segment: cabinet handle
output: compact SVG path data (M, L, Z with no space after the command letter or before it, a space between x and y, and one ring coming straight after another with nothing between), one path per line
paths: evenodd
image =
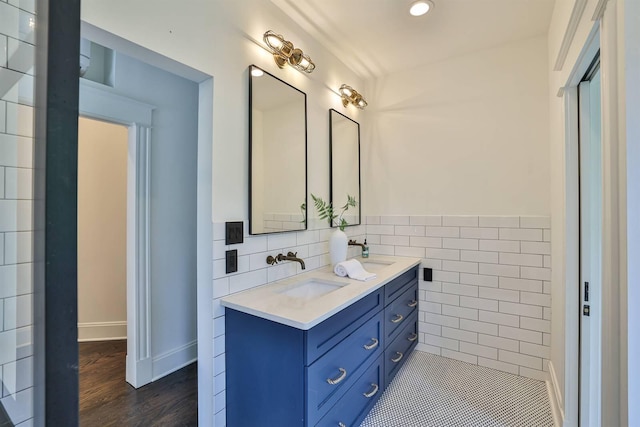
M393 323L398 323L402 321L404 317L400 314L397 314L395 318L390 320Z
M408 341L412 342L416 340L418 337L418 336L415 332L407 338L408 340Z
M338 377L334 378L335 379L329 378L327 379L327 383L333 385L337 384L344 380L346 378L347 372L345 369L341 368L339 368L340 374Z
M378 392L379 388L378 384L376 384L372 383L371 386L373 387L372 391L371 391L367 393L363 393L364 396L368 398L370 398L372 397Z
M367 350L371 350L377 347L379 343L378 339L374 338L371 338L372 342L371 344L366 344L362 347Z
M399 355L396 359L392 358L391 359L392 362L397 363L403 358L403 353L401 352L397 352L395 353Z
M411 308L418 306L416 305L418 305L418 301L416 300L414 300L410 302L406 305Z
M346 427L346 425L344 423L340 422L338 424L339 427Z

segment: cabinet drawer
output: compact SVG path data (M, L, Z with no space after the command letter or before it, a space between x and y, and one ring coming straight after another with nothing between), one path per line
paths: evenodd
M418 292L417 285L409 287L393 302L385 308L385 338L387 343L390 343L397 335L402 328L406 325L411 314L418 311Z
M383 307L383 297L382 290L377 290L327 319L311 329L306 334L306 361L305 365L310 365L317 359L341 341L359 327L376 312L380 311Z
M405 362L411 351L417 345L418 339L418 333L417 310L407 320L407 324L403 327L398 335L387 347L385 351L385 389L389 384L400 368Z
M316 424L316 426L329 427L337 427L343 425L346 427L358 427L379 398L383 391L384 374L383 369L383 358L379 357L354 383L339 402Z
M416 266L410 270L404 273L392 281L385 285L385 305L388 305L390 303L404 292L403 288L412 282L417 283L418 275L418 271Z
M306 368L308 393L307 400L307 415L310 425L314 425L343 395L373 360L383 353L383 319L381 311L310 366Z

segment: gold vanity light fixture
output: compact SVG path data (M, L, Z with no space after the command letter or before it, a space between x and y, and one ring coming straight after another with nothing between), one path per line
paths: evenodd
M300 48L295 48L292 42L285 40L283 36L271 30L264 33L263 39L269 49L273 54L274 59L279 68L283 68L287 63L299 71L303 72L310 73L315 69L315 65L308 55L306 55Z
M342 104L346 107L350 103L356 107L360 109L364 109L368 104L361 94L350 86L345 84L342 84L339 90L342 100Z

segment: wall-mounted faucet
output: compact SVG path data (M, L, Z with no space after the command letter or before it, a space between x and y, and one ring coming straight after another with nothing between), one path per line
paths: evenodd
M274 257L270 255L267 257L266 262L271 265L276 264L281 261L295 261L300 263L301 269L305 270L305 263L302 259L297 257L297 252L295 253L289 251L286 256L281 253Z
M351 246L360 246L364 251L365 247L365 244L361 243L357 243L357 241L352 239L348 241L348 245Z

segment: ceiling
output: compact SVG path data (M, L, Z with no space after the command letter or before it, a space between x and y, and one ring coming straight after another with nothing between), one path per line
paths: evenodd
M307 32L364 78L386 75L390 73L444 60L453 57L545 34L548 29L555 0L434 0L435 8L423 17L414 17L407 13L412 0L270 0L291 18L299 23Z

